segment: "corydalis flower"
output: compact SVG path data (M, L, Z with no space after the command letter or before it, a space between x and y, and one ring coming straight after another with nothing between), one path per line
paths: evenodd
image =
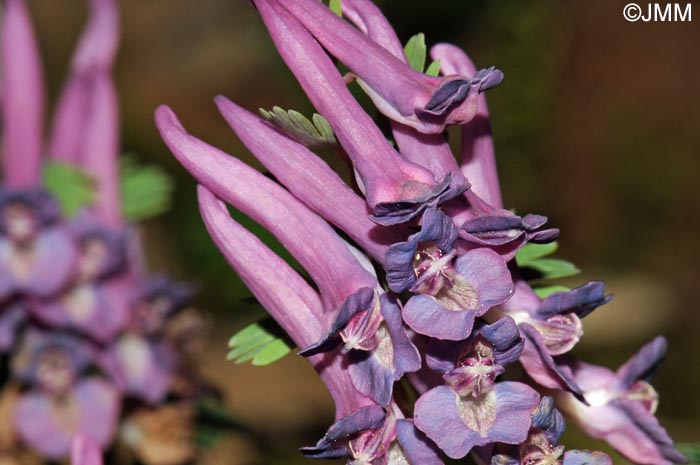
M387 269L387 280L391 289L398 292L408 289L417 294L410 298L403 310L403 318L412 329L422 334L443 339L458 340L466 338L471 331L474 318L483 315L492 307L504 302L512 293L512 283L510 274L503 259L496 253L484 248L469 251L458 257L453 245L458 233L451 219L441 212L430 209L424 214L420 232L410 236L406 242L395 244L388 249L386 257Z
M89 433L103 449L112 441L120 409L120 396L116 388L105 380L95 376L80 377L91 363L94 355L90 347L72 336L46 333L31 330L26 333L23 343L13 361L13 372L33 387L19 397L14 413L14 425L23 441L48 459L61 459L68 454L72 437L76 432Z
M516 382L496 382L495 378L504 371L504 366L517 360L523 345L514 322L509 318L505 318L492 325L482 325L463 343L438 342L431 357L429 348L428 365L442 374L446 384L429 390L418 399L415 406L415 424L451 458L462 458L474 447L496 442L518 444L525 440L531 425L531 413L541 400L536 391L524 384Z
M17 294L26 294L44 298L54 296L66 286L75 265L77 251L66 228L58 223L59 217L58 206L48 193L39 188L7 191L0 189L0 301Z
M408 221L422 212L424 208L437 205L464 192L467 187L466 181L447 175L438 180L430 171L403 158L390 146L377 126L353 98L338 71L323 50L299 21L283 7L275 2L263 0L255 2L282 57L295 75L309 98L319 112L328 120L338 140L352 161L362 190L373 213L373 219L384 226Z
M378 297L369 291L362 295L351 296L339 310L326 336L318 342L304 349L300 354L306 356L328 351L343 343L343 353L348 352L349 373L354 386L362 393L370 397L384 407L388 406L392 396L393 386L405 373L417 371L421 365L420 354L408 337L402 324L400 308L388 293Z
M348 458L348 465L387 465L391 464L424 465L439 465L443 464L435 447L421 432L417 430L411 421L402 418L399 408L393 405L386 411L376 406L362 407L333 424L324 436L315 446L302 448L301 452L309 458Z
M447 124L468 123L476 114L478 94L499 84L503 78L502 72L494 68L483 69L470 78L456 75L440 78L425 75L414 70L407 64L338 17L318 2L301 0L265 0L281 4L298 19L330 53L336 57L361 79L362 86L380 111L393 120L412 127L421 132L434 134L442 132Z
M477 451L477 455L483 458L485 462L495 465L518 465L522 464L535 465L612 465L611 459L604 453L579 450L570 450L566 451L564 446L558 445L559 440L565 429L565 422L560 412L554 408L553 399L547 396L542 398L540 405L532 412L532 425L526 440L519 445L515 446L501 444L482 448Z
M541 301L524 281L520 280L516 282L516 290L512 298L501 307L499 311L512 317L517 323L526 342L521 362L528 374L541 385L553 389L565 389L580 397L582 393L574 378L558 357L570 351L583 335L581 319L600 306L610 301L612 296L605 296L603 282L592 282L570 291L554 293Z
M583 396L588 405L584 404L569 394L563 392L556 395L557 405L566 413L590 436L605 440L628 458L636 463L652 465L670 465L674 463L687 463L687 459L674 447L672 439L654 416L658 402L658 395L649 382L666 352L668 342L662 337L658 337L642 348L614 373L608 369L576 361L570 361L570 368L577 383L583 391Z

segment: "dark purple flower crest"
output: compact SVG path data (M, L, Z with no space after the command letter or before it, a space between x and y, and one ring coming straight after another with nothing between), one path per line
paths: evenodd
M438 451L422 432L416 429L412 421L398 418L393 405L387 412L375 406L367 406L357 410L332 425L326 434L315 446L302 448L301 452L308 457L329 459L348 457L348 464L386 465L397 463L405 463L411 465L444 465Z
M558 393L556 397L561 409L588 434L594 437L608 440L627 458L637 463L670 465L674 463L687 463L687 459L674 447L673 442L666 431L654 416L658 401L658 394L649 383L665 354L668 342L662 337L658 337L646 345L615 372L573 360L568 364L577 383L581 386L587 405L565 393Z
M121 229L107 228L102 224L96 216L84 211L68 224L78 244L79 252L77 279L81 281L86 281L98 279L103 279L121 271L126 265L126 231Z
M502 210L495 214L478 216L465 222L460 228L459 237L467 244L466 248L485 247L491 248L503 256L505 260L510 260L521 247L528 243L543 244L553 242L559 235L559 229L540 229L548 220L544 216L529 214L523 217L517 216L507 211Z
M371 0L342 0L340 16L317 0L252 0L281 55L313 105L333 133L337 151L351 162L356 182L346 182L294 134L257 117L221 95L215 99L221 113L254 157L275 176L273 181L239 160L190 135L166 105L156 110L156 124L173 155L197 178L200 210L209 233L229 263L273 318L281 325L319 373L335 402L337 420L315 446L301 449L311 458L346 458L351 465L442 464L444 455L457 460L473 452L484 464L610 464L608 456L595 452L567 450L558 443L565 424L551 397L542 398L532 383L550 389L557 400L572 402L563 412L586 419L591 407L612 418L616 431L588 425L590 434L601 437L640 463L664 465L681 457L651 414L658 397L645 380L653 367L644 355L603 378L618 381L588 387L580 364L567 354L583 335L581 318L611 299L598 281L540 300L512 259L526 243L544 244L556 240L559 230L545 227L547 217L535 215L518 216L503 208L484 92L501 83L504 73L493 67L479 70L458 47L440 43L430 50L431 59L440 61L440 77L414 70L395 31ZM311 283L229 215L227 203L271 232L303 267ZM347 89L353 80L365 91L388 124L378 125ZM461 125L461 154L456 159L442 131L450 124ZM498 379L517 360L529 374L508 382ZM639 443L652 462L625 451ZM333 59L351 70L344 77ZM380 127L390 128L390 142Z
M76 250L65 227L56 224L58 217L58 205L47 192L41 189L18 190L0 190L0 279L0 301L19 293L45 298L57 294L67 283L75 264Z
M349 373L351 381L358 391L368 396L384 407L389 405L394 383L400 379L405 373L417 371L421 366L420 354L408 337L402 323L400 309L387 293L378 298L372 289L364 288L348 298L337 312L328 334L320 341L301 351L299 355L310 356L331 350L343 343L342 352L349 355Z
M530 376L543 386L555 389L565 389L581 398L582 392L567 367L562 365L559 356L568 352L579 341L583 334L580 318L587 315L599 306L612 300L612 295L605 295L603 282L591 282L570 291L553 293L541 302L524 283L519 281L515 295L505 306L507 313L515 319L526 342L522 358L522 364Z
M424 282L427 278L432 281L439 280L444 268L450 263L454 255L444 258L452 252L452 246L457 236L457 229L451 218L438 210L428 208L423 215L420 231L410 236L406 242L392 244L387 251L385 260L386 277L389 288L394 292L401 292L413 288L420 277ZM442 287L434 284L430 287Z
M191 286L171 280L165 276L157 276L148 280L142 287L140 294L133 305L131 324L131 329L135 331L150 335L163 331L167 321L184 308L190 301L193 291Z
M448 173L435 187L416 181L403 184L401 198L391 202L381 202L376 205L370 218L377 223L386 226L404 223L412 220L425 210L438 207L441 203L458 196L466 191L470 186L464 182L462 177L453 179Z

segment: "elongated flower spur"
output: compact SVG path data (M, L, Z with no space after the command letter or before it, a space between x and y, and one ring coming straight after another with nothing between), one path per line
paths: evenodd
M434 46L430 55L440 62L440 77L413 68L389 22L369 0L341 0L340 11L332 11L318 0L252 0L280 53L319 114L310 121L281 121L287 113L276 109L260 118L220 95L215 100L222 115L243 143L273 176L266 176L187 132L171 109L164 105L156 110L156 123L171 152L198 181L199 206L207 229L227 261L320 374L336 404L336 420L317 443L300 449L309 458L343 458L353 465L436 465L471 455L479 464L611 464L611 458L600 452L568 450L559 441L565 426L563 412L592 436L603 439L636 464L667 465L686 462L653 414L659 396L648 382L667 346L660 336L616 372L577 361L570 353L583 334L582 318L611 299L599 281L568 290L546 291L528 281L523 257L541 256L558 236L559 230L545 227L546 217L534 214L516 215L502 206L484 93L500 83L504 75L494 67L477 70L463 51L448 43ZM226 203L239 210L271 232L308 274L309 281L228 215ZM390 119L391 141L347 89L355 82L367 92L381 116ZM328 146L352 163L355 179L342 179L315 151ZM462 153L454 157L442 132L447 125L460 125ZM351 71L342 77L331 56ZM527 376L510 369L519 362Z
M194 395L177 392L177 383L184 354L166 332L191 295L189 287L145 272L136 230L127 223L120 193L118 107L111 73L119 39L119 17L115 0L89 0L89 18L72 60L67 81L59 98L48 138L44 136L44 88L39 54L24 0L5 0L2 4L1 44L2 146L3 177L0 186L0 355L2 375L0 397L10 405L3 412L3 428L11 432L12 440L2 445L0 462L25 463L17 454L26 449L41 459L53 462L71 457L74 465L102 465L102 454L119 439L136 450L142 432L132 428L124 441L126 416L143 411L156 411L168 402L195 402ZM57 187L58 193L45 189L41 174L71 173L94 187L87 201L78 205L77 212L67 212L68 202L59 195L67 180ZM170 463L185 463L192 459L191 453ZM138 458L148 465L154 461Z

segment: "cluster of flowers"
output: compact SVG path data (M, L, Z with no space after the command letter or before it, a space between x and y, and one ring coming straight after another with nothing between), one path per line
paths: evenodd
M160 428L159 422L175 421L194 422L194 410L188 401L201 389L191 374L188 346L194 328L183 309L191 292L187 286L147 274L135 232L124 222L120 202L118 162L118 108L110 71L118 44L118 15L113 0L91 0L90 18L73 60L70 75L59 102L48 144L43 145L43 86L40 61L28 14L22 0L5 0L2 19L2 116L3 182L0 188L0 347L3 426L0 435L0 461L14 465L67 458L72 438L77 434L88 434L101 450L110 447L121 426L123 440L144 463L151 463L151 441ZM55 162L67 163L93 177L96 191L94 203L71 218L63 214L58 201L41 187L42 153L48 153ZM181 459L158 463L182 463L190 459L194 444L187 443Z
M686 461L654 416L658 395L648 382L667 348L664 338L654 339L615 372L575 360L569 353L582 335L581 318L609 300L600 281L540 298L530 286L512 258L527 243L544 244L556 239L559 230L543 228L547 218L531 214L520 217L502 207L484 92L500 83L504 75L495 68L477 70L461 50L447 43L434 46L429 54L440 63L441 76L431 76L411 67L400 41L384 16L369 0L333 1L335 12L317 0L253 0L278 50L318 112L329 123L333 136L310 124L272 124L220 96L215 99L221 113L253 156L271 173L269 177L187 133L169 107L157 109L156 124L172 152L200 183L198 192L201 212L211 237L251 291L302 350L326 384L336 404L336 421L315 446L302 448L302 453L313 458L347 458L350 464L442 464L445 456L457 460L470 454L480 464L610 464L610 457L600 452L565 450L558 442L564 428L563 411L593 437L606 440L630 460L641 464L668 465ZM225 201L268 229L308 273L309 282L256 237L230 217ZM346 84L354 81L366 92L380 113L389 119L393 144L353 97ZM350 162L357 182L354 190L313 151L323 144ZM458 164L443 134L448 124L461 126L461 159ZM528 375L509 381L499 378L516 361ZM343 77L329 55L350 70Z

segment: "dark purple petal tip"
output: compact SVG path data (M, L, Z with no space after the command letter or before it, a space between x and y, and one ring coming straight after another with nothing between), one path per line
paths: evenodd
M333 442L347 438L362 431L377 429L382 426L386 417L386 413L384 409L376 405L372 405L359 408L347 416L339 420L331 426L325 434L324 439L329 442Z
M338 310L329 330L321 340L305 348L299 352L299 355L306 357L330 351L336 347L342 342L339 333L348 323L354 316L360 312L371 308L375 297L374 291L369 288L362 288L355 293L349 296L343 303Z
M607 303L612 300L613 295L605 295L604 283L600 282L594 281L567 292L557 292L547 297L542 303L536 314L542 317L546 318L553 315L572 312L581 318L589 314L598 307Z
M410 236L406 242L394 244L387 250L385 259L386 263L386 276L389 288L395 292L402 292L410 288L416 281L416 273L414 269L414 259L420 243L434 242L438 249L443 252L447 252L452 249L453 244L457 237L458 231L451 218L440 211L433 208L428 208L423 215L420 231Z
M471 80L471 85L477 88L479 92L484 92L499 85L504 80L504 75L502 71L492 66L488 68L479 70Z
M563 415L554 406L554 399L549 396L543 396L539 405L532 415L532 427L543 430L546 438L552 444L557 444L565 429L566 425Z
M404 223L410 221L416 217L425 209L431 207L435 208L443 202L453 198L463 193L470 187L460 176L454 180L449 173L444 179L434 186L423 185L421 190L426 192L414 198L402 199L392 202L383 202L379 203L373 208L373 212L370 218L375 222L385 226L389 226Z
M668 344L666 339L662 336L658 336L653 340L645 345L623 365L617 370L616 375L624 388L629 388L634 383L639 380L649 381L653 376L662 362L667 350Z

